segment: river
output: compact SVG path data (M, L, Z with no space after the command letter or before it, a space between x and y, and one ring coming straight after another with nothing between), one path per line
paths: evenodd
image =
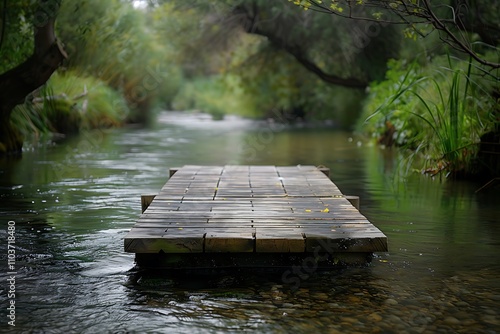
M380 149L351 134L326 127L314 128L303 126L288 127L272 122L256 122L233 117L215 122L205 115L163 112L151 128L129 128L87 132L56 144L34 145L26 149L21 159L0 159L0 188L1 286L1 332L36 333L223 333L244 332L267 333L500 333L500 194L495 186L475 193L482 184L434 179L414 173L402 178L398 173L406 163L396 151ZM389 237L389 252L376 254L370 265L316 273L302 280L298 288L286 285L279 274L227 274L199 277L140 271L134 268L134 255L123 252L123 238L140 214L140 194L157 192L168 179L168 169L187 164L214 165L236 164L325 165L331 169L331 177L344 194L360 196L362 213ZM8 268L7 240L15 235L15 262ZM8 317L12 300L15 304L15 322Z

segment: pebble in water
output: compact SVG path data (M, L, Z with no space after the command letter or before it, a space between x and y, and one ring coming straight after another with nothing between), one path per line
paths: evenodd
M398 305L398 303L395 299L389 298L387 300L386 298L385 304L390 305Z

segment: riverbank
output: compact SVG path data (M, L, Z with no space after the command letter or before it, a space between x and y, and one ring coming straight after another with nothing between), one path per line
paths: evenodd
M487 180L500 176L500 106L498 98L500 89L495 71L487 75L473 63L453 58L448 55L435 58L422 64L417 62L409 63L404 60L390 61L385 81L372 83L362 114L358 122L358 130L370 137L377 143L385 147L395 146L411 152L409 156L409 165L427 175L451 178L462 178Z

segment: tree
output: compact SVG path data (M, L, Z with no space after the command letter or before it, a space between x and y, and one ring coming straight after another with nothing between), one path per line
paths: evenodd
M353 88L365 88L368 83L367 78L359 78L352 76L343 76L337 73L329 72L320 66L311 55L314 44L311 39L312 32L319 32L319 26L313 27L314 23L304 15L287 11L284 6L278 10L266 4L264 5L256 1L244 1L234 7L231 13L232 19L237 18L239 23L247 33L259 35L266 37L271 45L275 47L283 50L294 57L301 65L309 71L315 74L322 80L328 83Z
M22 148L22 138L10 124L10 116L15 106L23 102L27 95L44 84L67 56L63 48L55 36L54 27L57 14L62 0L38 0L32 16L34 31L33 35L34 45L32 54L23 62L0 75L0 153L20 152ZM9 8L5 0L2 15L2 43L6 36L6 30L9 26L10 21L18 18L9 14Z
M406 31L407 35L412 36L420 35L424 37L433 32L437 32L442 41L453 48L469 55L480 64L492 69L500 69L500 62L489 61L481 52L487 42L487 47L495 49L500 42L500 23L498 15L500 6L496 0L460 0L440 1L420 0L334 0L327 1L317 0L287 0L306 9L322 12L345 18L391 24L403 24L407 26ZM476 43L468 33L478 33L483 43ZM370 10L367 15L366 9Z
M351 88L364 89L371 80L382 79L387 59L397 57L399 46L399 34L395 27L375 24L367 25L363 22L347 21L310 12L296 10L294 5L286 1L244 0L233 1L221 0L208 2L193 0L188 3L174 1L177 10L194 10L206 14L200 18L198 26L205 30L196 43L190 40L190 44L203 45L204 51L213 50L216 46L220 49L227 48L228 42L241 31L260 36L267 42L267 46L288 54L294 58L297 63L326 83ZM373 28L377 31L373 34L369 33L366 37L366 31ZM199 59L199 51L195 54Z

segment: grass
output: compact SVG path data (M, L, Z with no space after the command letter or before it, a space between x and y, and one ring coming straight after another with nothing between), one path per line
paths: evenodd
M445 97L442 89L437 81L431 78L429 79L439 96L438 103L428 102L421 94L410 90L420 101L424 107L426 115L422 115L417 113L411 113L420 119L432 130L431 132L436 139L437 145L430 149L435 152L438 169L432 167L426 171L433 173L443 170L456 174L469 169L479 141L479 131L482 130L475 127L470 127L466 124L472 121L470 116L471 112L468 107L467 99L473 99L468 94L469 81L467 76L457 70L453 72L451 84ZM460 84L465 77L465 88L462 95Z
M68 134L75 133L83 129L105 128L121 126L127 119L129 110L124 97L118 92L100 80L89 76L85 77L71 72L65 73L55 73L47 83L22 105L18 106L14 111L11 120L15 127L25 136L33 136L38 137L44 133L55 133Z
M424 157L423 173L434 175L444 173L448 176L472 175L475 171L475 163L481 135L489 130L488 114L492 99L482 85L473 79L473 67L471 62L467 62L465 67L453 61L448 57L446 65L440 66L437 70L426 75L410 75L414 70L411 66L404 76L399 76L395 83L391 81L392 94L388 94L372 115L366 119L368 123L375 121L380 123L381 118L387 122L396 118L398 127L393 129L393 135L397 136L405 132L413 135L409 138L399 142L403 147L412 148L412 159L418 154Z
M81 121L80 128L86 129L116 127L122 125L125 121L129 113L128 107L124 97L118 92L102 81L93 77L79 75L73 72L66 73L58 73L52 77L48 84L56 94L65 94L71 100L74 105L76 110L81 114Z

